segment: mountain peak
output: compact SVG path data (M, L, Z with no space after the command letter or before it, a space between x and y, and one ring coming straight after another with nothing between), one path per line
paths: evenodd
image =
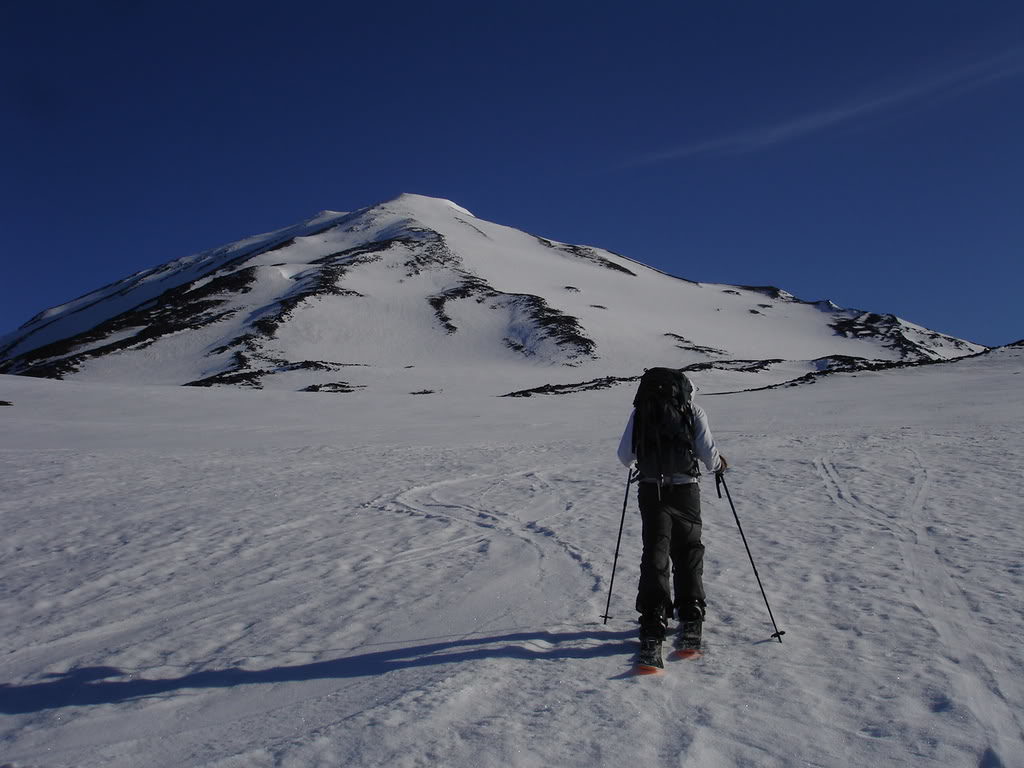
M424 210L435 212L439 211L452 210L460 214L475 217L473 213L449 199L432 197L414 193L401 193L395 197L371 207L402 207L414 212Z

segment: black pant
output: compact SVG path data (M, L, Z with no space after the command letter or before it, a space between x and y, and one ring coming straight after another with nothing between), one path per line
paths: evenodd
M703 607L705 603L705 594L702 580L704 548L701 539L700 491L697 483L663 486L660 491L656 483L639 483L638 501L642 519L643 554L641 562L638 594L636 608L646 617L664 610L667 617L672 615L673 607L682 608L696 603ZM672 567L672 578L670 582L670 562Z

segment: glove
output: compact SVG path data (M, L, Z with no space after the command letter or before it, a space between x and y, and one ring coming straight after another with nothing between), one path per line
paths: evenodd
M720 466L715 471L716 474L721 474L725 472L728 468L728 463L724 455L720 454L719 455Z

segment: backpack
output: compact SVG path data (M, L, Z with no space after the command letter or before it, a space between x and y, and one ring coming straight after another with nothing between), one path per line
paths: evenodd
M632 440L633 451L637 458L637 466L642 479L657 480L660 486L673 475L688 475L696 477L700 474L694 447L694 432L691 402L693 387L683 372L675 369L658 367L645 370L633 402L635 410Z

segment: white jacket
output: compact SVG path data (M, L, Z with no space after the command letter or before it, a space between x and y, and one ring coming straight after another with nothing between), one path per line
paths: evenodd
M691 403L694 419L694 450L698 459L705 465L709 472L714 472L721 468L721 460L710 429L708 419L704 410L695 403ZM619 460L627 467L631 466L637 459L632 446L632 439L635 414L635 409L630 416L619 444L618 453ZM666 484L683 484L697 482L697 478L689 475L681 474L666 478Z

